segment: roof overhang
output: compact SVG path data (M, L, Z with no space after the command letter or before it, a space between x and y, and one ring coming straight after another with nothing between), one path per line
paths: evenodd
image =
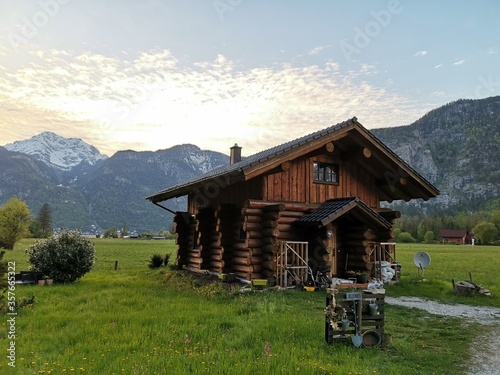
M340 150L352 160L357 160L362 167L369 173L376 176L376 187L379 191L379 197L381 201L406 200L417 198L428 199L436 196L440 193L436 188L366 129L354 118L330 127L250 156L236 163L219 167L200 176L151 195L146 198L154 203L177 197L204 191L211 187L219 189L240 181L247 181L260 175L270 174L286 169L288 163L293 160L305 155L319 151L330 146Z
M295 221L295 223L309 226L322 227L334 221L347 214L351 215L358 221L377 228L384 229L389 229L393 226L389 222L376 212L359 199L359 197L352 197L348 198L341 198L329 200L324 203L314 211L303 216Z

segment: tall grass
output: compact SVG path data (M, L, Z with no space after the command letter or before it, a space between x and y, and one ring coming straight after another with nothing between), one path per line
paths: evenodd
M449 303L459 303L500 307L500 284L498 275L500 263L500 247L496 246L439 245L409 244L397 244L397 259L402 264L401 283L388 288L389 295L406 295L419 296L438 300ZM479 284L493 293L493 297L476 296L472 297L461 297L453 294L452 280L469 280L471 275L473 282ZM420 251L426 251L430 256L432 263L422 272L426 282L419 282L422 276L413 262L414 255Z
M149 269L148 264L152 253L175 252L175 245L169 241L108 240L95 240L97 260L95 269L73 284L47 287L31 286L17 286L16 297L36 295L35 305L20 311L16 323L16 368L8 367L6 358L0 359L0 374L66 374L70 373L105 374L285 374L296 373L319 374L460 374L468 357L468 346L480 328L455 319L438 318L424 312L386 305L386 331L393 339L384 346L370 349L356 349L350 341L327 346L324 340L325 294L293 291L226 294L211 293L210 287L200 290L187 283L180 287L169 269ZM403 287L390 287L387 292L393 295L413 287L411 267L405 264L419 247L398 248L398 254L403 264ZM25 240L5 256L9 260L15 260L18 271L28 268L24 251L30 242ZM426 272L426 278L433 279L440 266L439 258L431 252L432 264ZM5 334L8 324L4 318L0 343L4 349L9 347ZM444 271L443 284L450 275ZM114 262L118 260L118 270L114 271Z

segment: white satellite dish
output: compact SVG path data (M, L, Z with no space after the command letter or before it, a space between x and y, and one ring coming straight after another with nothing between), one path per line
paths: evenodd
M413 260L414 264L417 268L419 276L420 276L420 272L423 280L424 273L424 269L428 267L431 263L431 259L429 254L425 252L417 252L414 256Z

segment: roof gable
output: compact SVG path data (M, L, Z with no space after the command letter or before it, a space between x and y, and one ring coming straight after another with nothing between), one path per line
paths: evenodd
M145 198L156 203L172 198L178 197L203 188L207 183L212 182L220 186L226 186L239 181L244 181L269 172L281 164L318 149L331 142L335 142L351 137L359 145L365 144L377 150L379 157L377 161L382 169L373 173L380 173L387 186L382 200L422 198L426 199L438 195L439 191L407 164L358 122L355 117L346 121L271 148L247 157L236 163L222 166L192 179L149 196ZM399 195L394 193L399 182L398 178L405 179L401 176L412 178L408 187L398 187ZM413 190L404 195L404 192L411 187Z
M462 238L468 235L468 231L467 230L453 229L441 229L439 235L440 237L445 238Z
M373 224L380 228L387 229L391 229L391 224L379 214L369 207L357 197L352 197L348 198L341 198L329 200L324 203L318 208L312 212L303 216L295 221L298 224L310 225L319 226L317 227L325 226L329 223L350 212L357 215L360 219L368 224Z

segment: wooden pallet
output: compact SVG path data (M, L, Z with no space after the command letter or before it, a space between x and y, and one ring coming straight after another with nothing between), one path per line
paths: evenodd
M334 329L326 318L325 325L325 339L328 344L332 344L336 341L344 340L355 334L354 317L354 312L353 308L356 304L357 309L358 327L358 334L362 336L365 331L377 331L383 338L384 332L385 294L374 294L357 290L352 291L341 291L336 294L327 293L326 304L329 307L335 299L337 305L345 308L347 313L347 317L352 323L345 332L340 329ZM361 294L361 300L357 301L349 300L353 291ZM378 306L377 314L371 315L369 306L372 302Z

